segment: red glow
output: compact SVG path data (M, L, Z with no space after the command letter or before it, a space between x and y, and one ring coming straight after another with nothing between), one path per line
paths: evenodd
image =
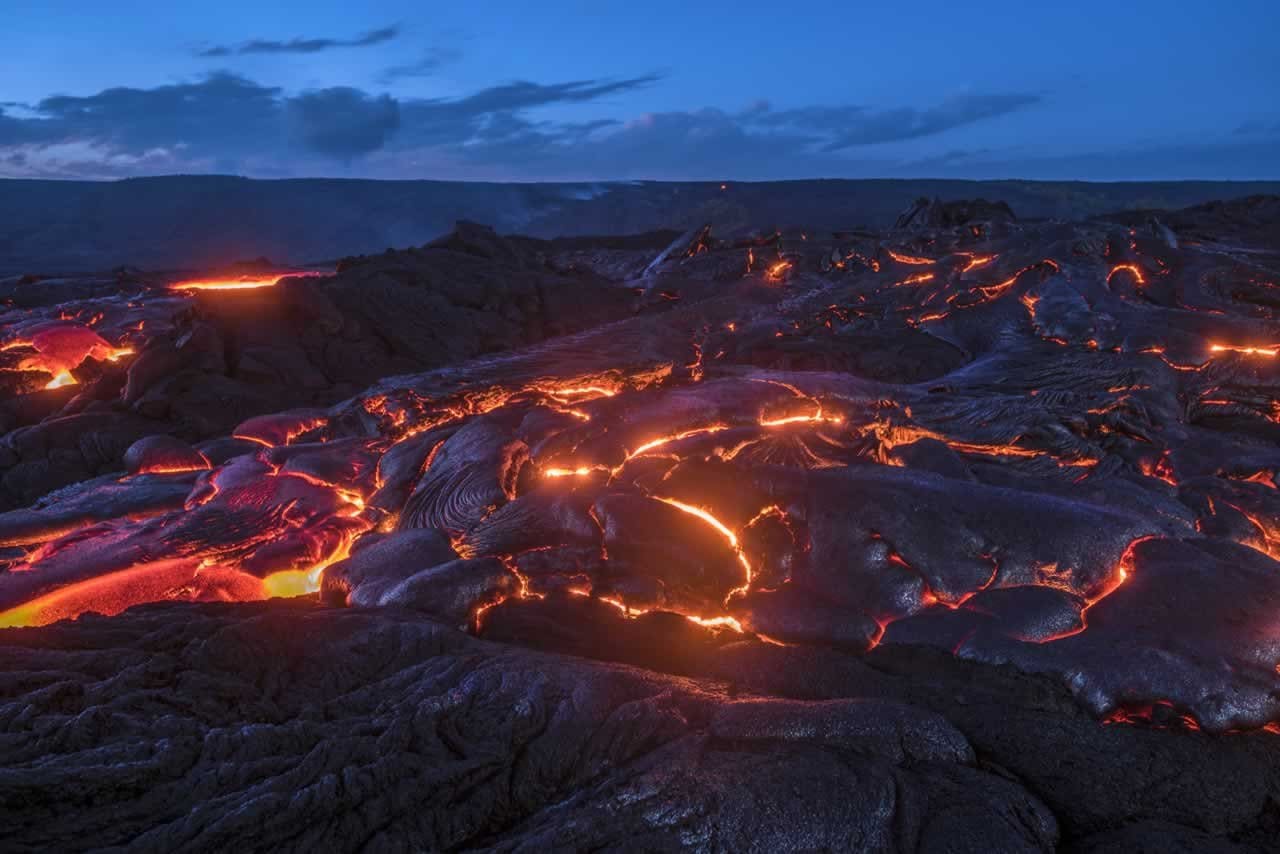
M45 389L54 389L70 385L74 385L78 382L75 378L69 371L64 370L57 373L50 382L46 384Z
M970 255L968 261L961 271L962 273L966 273L976 268L987 265L993 262L999 256L993 255Z
M1215 353L1222 353L1229 352L1243 355L1260 356L1272 358L1280 354L1280 344L1261 346L1240 346L1216 344L1210 346L1210 352Z
M888 255L897 262L909 265L926 265L936 263L933 259L899 253L892 250L886 250Z
M113 616L134 605L167 598L169 593L192 580L199 569L199 561L187 559L154 562L110 573L58 589L0 613L0 628L44 625L91 611Z
M745 575L745 580L743 586L730 592L730 597L749 588L753 577L752 568L740 545L737 535L726 525L717 518L709 511L703 508L687 504L671 498L657 497L657 500L661 501L701 520L716 530L727 542L734 552L738 560L743 567Z
M1132 275L1139 286L1145 286L1147 283L1142 271L1136 264L1122 264L1114 266L1108 275L1107 279L1108 285L1119 272L1126 272Z
M309 272L293 272L284 274L248 275L235 278L186 280L172 284L170 289L186 291L211 290L221 291L230 290L248 290L272 287L278 284L282 279L292 277L311 277L328 275L321 272L307 271Z

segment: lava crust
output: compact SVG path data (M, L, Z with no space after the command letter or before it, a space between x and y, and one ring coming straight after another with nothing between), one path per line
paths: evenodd
M1081 222L1019 222L1005 204L918 202L886 233L774 231L719 238L710 226L616 241L510 239L470 223L424 248L344 260L333 274L86 279L39 296L40 282L9 283L0 353L0 504L0 717L0 838L15 848L497 850L626 848L941 850L1266 850L1280 828L1280 263L1276 200L1256 198L1164 214Z

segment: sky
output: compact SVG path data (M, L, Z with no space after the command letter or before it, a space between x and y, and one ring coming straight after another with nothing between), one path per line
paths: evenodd
M1280 0L1011 2L916 0L910 3L812 0L803 3L637 0L433 3L387 0L363 2L224 0L200 4L127 0L0 0L0 177L103 179L178 173L238 174L264 178L309 177L523 181L687 180L908 177L1116 180L1280 179Z

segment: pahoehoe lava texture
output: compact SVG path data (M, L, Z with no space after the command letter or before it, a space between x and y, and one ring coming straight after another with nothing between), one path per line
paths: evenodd
M1280 253L1275 199L1258 198L1164 214L1080 223L1018 221L1006 205L920 201L888 232L716 234L712 227L622 239L534 241L467 224L425 248L345 260L334 274L178 283L124 270L113 280L5 284L0 469L0 636L0 844L19 849L544 849L1271 850L1280 828Z

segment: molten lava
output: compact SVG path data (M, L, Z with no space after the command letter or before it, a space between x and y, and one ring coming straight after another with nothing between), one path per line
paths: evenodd
M77 384L77 380L72 372L90 358L100 361L115 362L135 352L129 346L114 346L87 325L74 320L58 320L34 324L17 330L17 334L0 346L0 352L32 353L19 358L17 370L41 372L51 375L50 381L45 385L46 390Z
M887 253L893 260L906 265L927 265L936 263L933 259L905 254L896 252L892 250L886 250Z
M1141 268L1134 264L1119 264L1114 267L1108 275L1107 279L1108 285L1116 275L1123 272L1132 275L1137 285L1142 286L1148 284Z
M1253 356L1276 357L1280 352L1280 344L1265 346L1237 346L1229 345L1215 344L1210 346L1211 353L1223 353L1228 352Z
M482 357L382 380L362 395L337 403L326 379L351 361L394 349L394 366L414 364L395 342L342 328L352 348L332 347L312 324L294 348L288 322L245 346L211 307L167 294L161 307L108 302L15 315L0 349L6 368L43 372L3 378L17 395L96 379L90 393L32 397L32 421L4 447L17 486L31 472L78 466L93 480L0 519L0 625L31 625L158 600L251 600L332 592L439 616L440 598L459 604L450 624L491 629L564 592L606 603L626 617L664 611L703 627L848 648L940 637L939 648L1051 667L1079 665L1086 644L1113 645L1125 617L1166 578L1225 555L1240 565L1280 553L1275 466L1268 443L1280 413L1267 328L1276 308L1271 294L1231 315L1231 300L1252 292L1214 258L1149 265L1160 287L1135 295L1149 276L1135 263L1098 262L1097 240L1033 242L1011 224L1013 238L954 229L910 240L934 258L890 250L860 233L806 239L805 252L784 254L780 237L753 243L704 239L666 264L681 267L681 291L639 300L629 281L607 326L562 334L549 295L531 318L476 321ZM322 348L324 365L286 411L264 416L262 407L204 433L191 424L244 373L253 377L308 364ZM438 555L355 570L365 549L439 533ZM176 282L186 292L273 288L283 275ZM168 443L132 443L151 418L162 423ZM128 372L90 363L120 360L136 349L147 357ZM1050 643L1089 631L1091 635L1047 653L1020 645ZM806 287L761 288L784 278ZM543 258L520 275L551 267Z
M961 273L966 273L972 270L989 264L996 260L998 256L994 255L968 255L969 259L963 268L961 268Z
M49 382L45 387L47 389L54 389L70 385L74 385L78 382L70 371L63 370L58 372Z
M743 551L737 535L726 525L708 510L667 497L655 496L658 500L699 519L714 529L723 537L734 552L737 559L744 569L745 579L743 586L732 590L726 600L736 593L748 589L753 577L751 565Z
M283 274L247 275L234 278L186 280L175 283L170 286L173 290L188 291L203 291L252 290L273 287L285 278L326 276L326 272L306 271L304 272L292 272Z

